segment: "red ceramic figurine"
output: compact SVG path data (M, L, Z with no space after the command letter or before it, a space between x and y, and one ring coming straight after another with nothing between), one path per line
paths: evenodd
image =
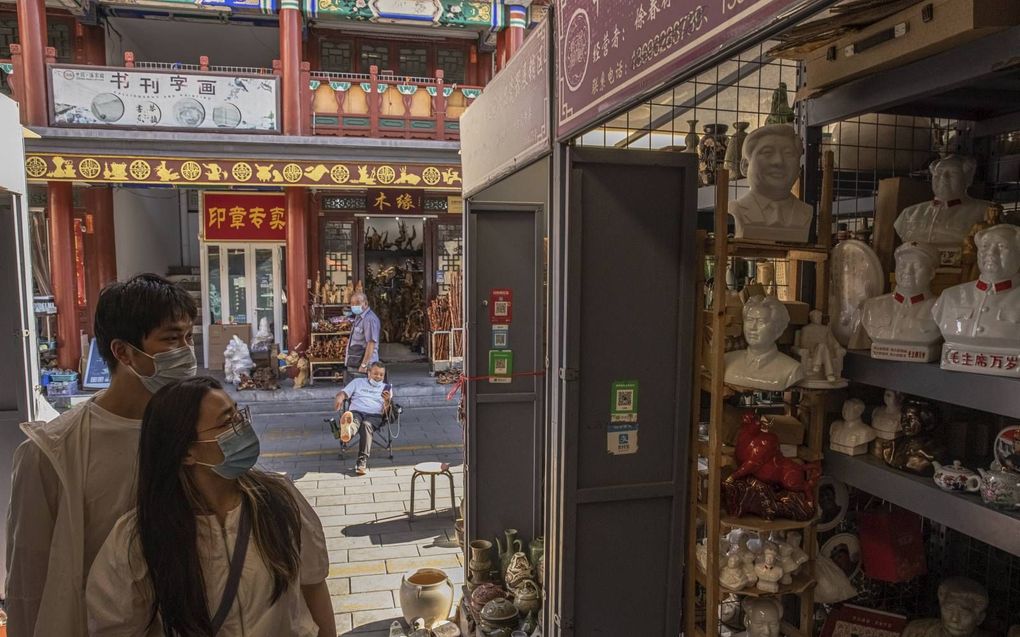
M815 485L821 473L820 465L816 463L804 464L783 456L778 436L768 430L772 422L766 417L759 417L750 412L743 416L743 423L736 440L736 456L738 467L731 477L735 480L750 475L760 480L783 488L789 491L805 493L813 498Z

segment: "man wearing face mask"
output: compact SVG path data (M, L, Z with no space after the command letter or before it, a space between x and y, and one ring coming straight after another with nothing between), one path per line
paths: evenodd
M136 465L141 419L149 400L158 389L178 379L194 376L197 367L191 333L198 309L189 293L158 275L146 274L106 287L98 299L94 327L97 346L111 372L110 388L48 423L25 423L22 427L28 438L15 452L8 525L7 630L10 637L86 637L84 584L95 557L117 519L134 506Z
M366 294L357 291L352 297L351 301L354 318L346 356L346 364L347 372L344 377L348 383L356 375L366 375L371 364L379 361L379 354L378 350L380 341L381 325L379 317L370 309Z
M357 475L364 475L368 472L367 463L371 450L372 436L382 425L383 415L390 406L392 398L392 388L385 380L385 368L380 362L375 362L370 365L367 378L355 378L338 393L335 400L335 410L340 411L345 400L351 399L351 403L340 419L340 439L345 443L352 439L355 429L360 434L358 458L356 465Z

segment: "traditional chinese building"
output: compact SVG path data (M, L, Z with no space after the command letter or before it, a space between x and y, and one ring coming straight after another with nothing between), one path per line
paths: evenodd
M91 331L91 309L101 286L146 270L173 275L189 283L201 303L203 336L215 325L254 331L264 318L284 348L308 343L316 300L330 305L319 290L361 281L383 299L402 295L400 309L424 324L423 303L446 289L451 273L461 268L459 116L522 43L529 24L545 18L545 2L490 0L225 0L116 0L112 2L20 0L0 7L0 86L20 103L23 123L40 137L26 141L25 167L30 181L37 243L37 294L51 294L58 310L53 333L59 366L77 369L81 354L81 333ZM392 316L384 328L388 340L402 341L414 330L405 316Z

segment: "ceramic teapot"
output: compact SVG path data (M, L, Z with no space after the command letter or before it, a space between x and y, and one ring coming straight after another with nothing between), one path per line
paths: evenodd
M981 481L980 494L985 504L998 508L1011 510L1020 509L1020 474L1002 469L997 463L993 463L992 468L988 470L980 469Z
M487 603L480 613L480 621L477 632L480 637L509 637L517 627L519 619L519 611L507 598L497 598Z
M540 610L541 606L541 592L535 582L530 579L525 579L514 591L514 604L523 617L534 611Z
M935 470L933 480L937 486L946 491L955 491L978 492L981 487L981 479L977 473L965 467L957 460L951 465L943 465L936 461L931 462Z

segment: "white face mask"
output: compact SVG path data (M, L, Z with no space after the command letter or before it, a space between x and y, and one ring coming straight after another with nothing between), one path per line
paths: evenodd
M136 351L152 359L154 363L154 373L150 376L144 376L138 373L133 367L128 366L150 393L154 394L164 387L176 381L195 376L197 372L197 361L193 345L187 345L154 355L150 355L134 346L129 344Z

